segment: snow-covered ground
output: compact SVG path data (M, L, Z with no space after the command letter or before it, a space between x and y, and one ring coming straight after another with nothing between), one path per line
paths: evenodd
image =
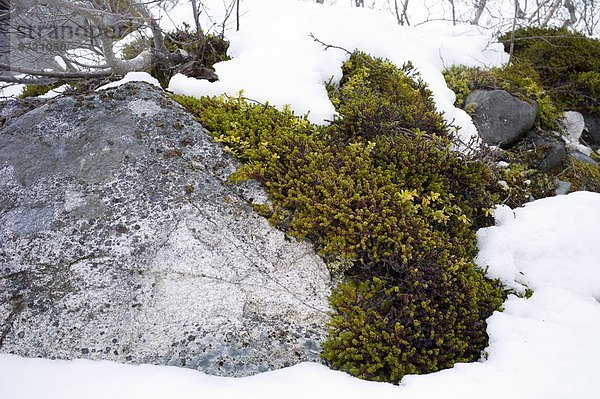
M307 363L288 368L239 379L209 376L196 371L171 367L143 365L139 366L82 360L60 361L21 358L13 355L0 355L0 398L14 399L27 398L85 399L222 398L309 398L313 399L354 398L466 399L471 398L501 399L512 398L543 399L561 398L596 399L600 390L600 251L598 243L598 227L600 223L600 193L577 192L572 194L539 200L513 211L504 206L496 212L497 226L480 230L478 237L480 254L477 260L481 267L489 267L488 276L499 278L508 286L523 293L526 286L534 292L529 299L512 296L504 303L504 312L497 312L488 319L489 346L487 350L488 359L477 363L459 364L451 369L427 375L405 377L400 386L362 381L320 365Z
M348 55L345 51L333 48L327 49L312 38L311 34L324 43L352 51L358 49L375 56L386 58L399 65L411 60L432 90L438 110L443 112L447 121L462 127L461 136L465 141L476 135L475 127L467 113L453 106L455 95L446 85L441 71L454 64L477 66L492 66L501 64L508 59L502 45L493 41L491 32L470 26L453 26L448 23L432 23L415 28L399 26L390 14L366 9L326 6L290 0L246 0L244 6L240 31L227 34L231 45L228 53L233 59L214 65L220 80L213 83L180 75L172 78L168 89L177 93L199 96L225 93L234 97L243 89L244 96L280 107L288 104L299 115L309 113L309 119L318 124L334 118L335 110L327 95L324 82L341 79L341 65ZM183 4L172 11L168 24L189 19L189 11Z

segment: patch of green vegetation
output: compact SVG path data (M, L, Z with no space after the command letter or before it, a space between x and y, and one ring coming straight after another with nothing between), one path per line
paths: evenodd
M399 69L388 61L355 52L343 66L344 76L339 85L329 84L328 89L339 114L329 126L318 127L286 108L280 111L270 106L227 97L199 98L175 96L229 151L245 163L232 179L255 179L263 183L271 196L272 206L261 205L258 210L290 235L312 239L320 253L338 274L345 271L345 281L339 284L331 298L333 312L328 340L324 344L323 357L332 366L366 379L397 382L405 373L425 373L452 366L456 362L477 360L487 343L485 319L501 305L502 291L471 262L477 252L475 230L491 223L490 210L500 199L496 172L484 163L451 150L451 133L434 106L431 93L409 64Z
M600 166L596 166L588 163L584 163L573 159L568 159L566 169L558 176L562 180L566 180L572 184L570 191L572 192L577 191L585 191L600 192Z
M174 52L181 50L189 56L189 60L195 61L200 65L211 70L214 64L223 61L229 60L227 53L229 46L229 42L221 36L192 30L189 25L185 25L183 29L176 30L165 34L165 45L169 51ZM160 60L155 60L150 68L146 71L159 80L163 86L167 85L169 80L175 73L177 65L166 64ZM139 55L144 49L151 48L155 45L151 39L139 38L126 45L122 50L123 59L132 59Z
M587 37L580 33L571 31L566 28L537 28L532 27L515 30L514 58L513 63L516 68L525 68L536 71L538 84L548 92L559 108L587 112L600 116L600 40ZM508 52L510 33L507 33L499 39L503 41Z
M58 82L53 84L47 85L36 85L34 84L24 86L22 93L18 97L22 99L30 97L37 97L45 94L52 90L62 86L65 82Z
M215 63L229 60L231 58L226 54L229 47L229 42L219 35L204 32L198 33L187 25L182 29L171 32L166 35L165 43L170 51L181 49L188 53L193 59L208 68L212 68Z
M527 161L513 155L509 166L501 168L497 172L498 178L505 183L503 195L501 197L501 203L514 208L519 207L533 199L539 199L548 197L554 195L556 187L555 180L552 176L527 166Z

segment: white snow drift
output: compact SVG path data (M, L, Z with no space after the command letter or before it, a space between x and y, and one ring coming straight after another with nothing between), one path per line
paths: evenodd
M432 90L438 110L444 112L447 121L462 128L460 135L465 141L477 134L470 117L462 110L454 107L455 94L447 87L441 72L453 64L476 66L492 66L501 64L508 58L501 45L493 40L490 33L471 26L454 26L444 23L433 23L420 27L399 27L390 15L366 9L332 7L289 0L250 0L243 3L245 7L240 31L228 35L231 45L228 53L233 59L214 65L220 80L213 83L180 75L173 76L168 89L177 93L197 96L225 94L236 96L242 89L246 97L280 107L288 103L297 114L308 114L310 121L321 124L333 118L335 110L327 95L324 83L333 78L336 82L342 77L341 65L349 55L343 50L333 48L327 49L312 38L311 34L324 43L352 51L358 49L375 56L386 58L398 65L411 61ZM175 16L183 14L182 10L175 10Z

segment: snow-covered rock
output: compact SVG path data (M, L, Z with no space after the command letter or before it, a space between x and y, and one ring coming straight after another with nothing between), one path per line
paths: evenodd
M137 83L90 95L59 98L14 118L0 132L0 351L27 356L66 359L82 358L184 366L219 375L242 376L318 358L319 345L324 333L330 280L326 267L309 244L287 238L251 209L249 202L257 200L256 187L224 184L237 165L189 114L153 86Z

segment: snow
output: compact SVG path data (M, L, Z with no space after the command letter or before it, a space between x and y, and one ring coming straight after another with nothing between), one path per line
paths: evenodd
M130 82L146 82L157 87L161 88L159 81L148 73L144 72L129 72L121 79L117 81L112 82L102 86L96 89L96 91L99 91L120 86Z
M24 358L6 354L0 355L0 397L14 399L53 398L146 399L171 397L184 398L327 398L428 398L462 399L469 398L504 399L514 397L533 399L573 398L596 399L600 388L600 343L600 247L597 243L600 223L600 193L578 192L536 201L514 210L502 205L495 211L496 225L478 231L479 256L476 261L480 267L487 268L488 277L497 278L517 293L524 293L526 287L533 291L532 297L510 295L504 305L504 311L494 313L488 320L489 346L486 350L487 360L466 364L457 364L454 368L427 375L412 375L404 377L400 386L363 381L318 364L306 363L245 378L232 378L209 376L196 371L164 366L141 365L137 366L84 360L66 361Z
M26 86L22 84L1 84L0 87L0 99L9 98L14 98L18 97Z
M69 84L65 84L51 90L44 94L38 97L40 98L49 99L54 98L60 95L66 91L70 86Z
M322 42L352 51L358 49L375 56L387 58L399 66L411 60L432 90L437 109L443 113L447 121L462 127L459 135L464 141L476 136L476 130L470 117L466 112L453 106L455 95L446 85L441 71L454 64L474 66L499 66L508 59L502 45L493 41L491 32L470 26L453 26L447 23L432 23L419 27L399 27L391 15L367 9L336 7L299 2L294 0L250 0L243 3L244 7L240 31L227 34L231 44L228 53L233 59L214 65L219 81L213 83L184 76L179 74L171 79L168 89L176 93L197 96L227 94L235 97L242 90L245 96L261 102L267 102L280 108L287 104L298 114L308 114L312 122L322 124L334 118L335 110L327 95L324 83L333 78L336 82L342 77L341 65L349 56L344 50L328 48L310 38L311 33ZM173 15L183 15L182 9L176 8Z

